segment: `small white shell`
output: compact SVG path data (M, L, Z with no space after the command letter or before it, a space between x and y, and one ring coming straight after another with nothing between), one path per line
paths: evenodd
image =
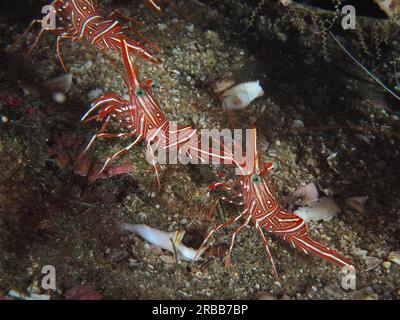
M136 234L140 236L149 243L153 245L169 251L174 253L174 246L177 253L177 260L193 260L197 254L197 250L187 247L181 243L185 232L186 231L165 232L148 226L143 224L131 224L123 223L118 226L123 230L128 231ZM196 261L201 260L200 255L204 252L205 248L197 255Z
M338 207L333 199L329 197L324 197L316 201L312 202L309 206L301 207L293 213L300 217L307 222L312 221L317 221L321 220L328 221L330 220L340 212L340 208Z
M243 109L247 107L252 101L258 97L262 96L265 93L259 84L259 81L254 81L252 82L248 82L239 84L226 90L222 95L223 100L222 107L223 109L236 110Z

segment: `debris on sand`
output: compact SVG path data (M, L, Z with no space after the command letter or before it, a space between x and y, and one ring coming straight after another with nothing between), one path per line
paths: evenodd
M131 224L123 223L119 225L120 229L134 233L140 236L149 243L153 245L169 251L173 253L176 251L178 260L192 260L196 257L196 260L201 260L200 256L204 252L205 248L196 256L197 252L198 251L192 248L189 248L182 244L182 240L185 233L185 231L165 232L148 226L143 224Z
M295 214L303 219L307 222L312 221L320 221L318 220L328 221L337 215L341 210L336 204L332 197L324 197L316 201L312 202L310 205L302 207L294 211L294 215Z
M223 109L234 110L243 109L247 107L253 100L259 97L263 96L264 92L259 83L259 81L253 81L251 82L242 83L228 89L222 93L222 97L223 101L222 105Z

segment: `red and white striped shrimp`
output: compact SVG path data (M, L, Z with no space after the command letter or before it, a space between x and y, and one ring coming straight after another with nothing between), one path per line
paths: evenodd
M113 93L106 94L100 97L93 102L89 111L82 117L82 121L87 122L92 120L103 121L100 132L94 135L83 152L87 151L97 138L133 138L133 141L126 147L108 158L100 172L102 172L110 163L115 158L125 153L140 142L145 139L148 150L152 151L162 142L164 149L175 147L179 149L181 145L185 144L197 132L189 126L184 126L172 128L166 118L158 102L152 92L153 82L149 81L142 82L139 76L139 72L137 66L133 64L129 56L129 48L127 43L122 37L121 42L122 52L124 63L128 76L125 81L129 91L130 100L126 100ZM117 124L125 132L115 133L107 132L108 126L111 121ZM152 153L152 163L155 169L158 184L160 187L160 183L156 164L156 157ZM92 115L95 110L97 114Z
M202 249L213 233L244 218L245 222L234 230L230 245L226 262L229 263L231 253L236 235L253 220L254 224L263 241L266 251L273 268L274 274L277 276L276 268L272 256L268 247L268 243L264 232L278 235L291 244L296 248L301 250L305 253L314 255L327 260L341 267L346 266L351 266L351 262L326 246L319 243L312 239L308 234L306 224L303 219L284 209L280 206L269 172L273 167L273 163L267 163L264 168L260 169L256 146L256 129L252 128L252 149L251 166L246 170L240 165L241 175L233 184L224 183L215 183L209 186L210 189L218 189L223 190L230 194L232 198L224 197L219 197L219 199L235 204L243 206L243 210L239 215L212 229L206 237L199 250ZM232 162L238 164L234 159L233 154L224 150L224 158L231 158ZM214 205L212 211L217 207Z
M55 0L50 5L56 10L56 14L62 26L53 30L57 35L57 53L62 66L66 71L66 68L61 56L61 41L67 40L75 41L84 38L96 48L102 52L109 51L121 51L121 35L124 35L124 31L128 28L132 29L139 37L150 45L154 50L159 51L159 49L144 37L136 30L130 27L122 27L119 20L105 19L100 12L94 0ZM156 64L160 64L161 60L153 55L152 52L142 45L135 41L130 39L125 39L128 48L130 53L141 56L144 59ZM42 22L42 20L34 20L25 32L21 35L17 41L21 38L26 35L33 25L38 22ZM36 45L43 32L48 29L42 29L30 50ZM126 18L140 25L138 21L124 16ZM49 18L50 12L44 19Z

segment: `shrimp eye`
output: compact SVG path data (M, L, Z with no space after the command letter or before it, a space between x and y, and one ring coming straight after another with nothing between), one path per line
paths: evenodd
M158 88L158 83L155 79L153 82L152 80L152 85L150 86L154 89Z
M144 90L141 88L137 88L135 92L135 95L139 97L143 97L145 94Z
M253 174L251 177L251 181L255 184L257 184L261 182L261 179L259 174Z

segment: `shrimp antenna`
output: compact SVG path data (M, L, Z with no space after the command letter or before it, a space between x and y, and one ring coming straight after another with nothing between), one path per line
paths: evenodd
M391 89L382 81L376 76L371 72L354 57L344 46L334 35L330 30L329 33L332 37L346 54L360 67L371 77L380 85L393 96L398 100L400 100L400 96L395 92Z
M397 76L396 61L395 59L394 62L394 71L395 77L397 88L400 88L400 84Z

